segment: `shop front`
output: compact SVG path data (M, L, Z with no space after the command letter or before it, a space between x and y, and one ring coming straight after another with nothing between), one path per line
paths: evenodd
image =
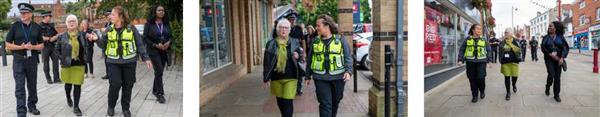
M600 24L597 24L589 28L590 34L591 43L592 45L591 44L592 49L594 48L598 48L600 45Z
M582 29L584 30L579 30L575 35L574 39L575 39L574 45L575 49L584 50L591 50L592 42L590 38L590 32L588 32L588 29Z

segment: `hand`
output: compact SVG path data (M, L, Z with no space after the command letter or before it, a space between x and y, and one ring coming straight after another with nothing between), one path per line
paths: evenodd
M23 45L22 45L24 49L31 50L33 48L30 42L27 43Z
M262 88L264 89L268 89L270 86L270 81L266 81L268 82L264 82Z
M299 54L296 52L294 52L293 55L294 59L298 59L299 58Z
M560 58L558 62L559 65L562 65L564 63L564 59L562 58Z
M346 73L348 72L344 73L343 80L344 78L344 82L349 81L351 77L350 73Z
M149 70L153 69L152 68L152 64L150 60L146 60L145 62L148 69Z
M43 36L42 39L43 37L43 41L49 41L50 39L50 37Z

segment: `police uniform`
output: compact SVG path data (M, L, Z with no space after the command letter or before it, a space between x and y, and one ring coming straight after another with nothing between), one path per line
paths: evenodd
M48 85L49 84L55 83L59 83L60 82L59 77L59 73L58 56L57 52L55 50L54 46L56 42L57 41L53 41L47 40L49 41L43 41L45 46L42 52L42 56L43 68ZM49 38L53 37L58 34L54 26L55 25L54 23L46 22L42 22L40 23L42 36L49 37ZM48 11L42 13L42 17L48 17L46 16L52 17L51 13L52 12ZM54 81L50 75L50 59L52 62L52 73L54 77Z
M131 97L131 93L133 86L136 81L136 63L139 57L141 57L143 61L149 60L146 50L141 37L136 29L132 26L124 26L121 28L115 28L114 25L108 27L100 40L98 40L98 43L101 48L105 48L104 53L106 57L107 71L109 80L108 103L108 115L114 115L114 109L119 95L119 91L122 87L121 103L124 115L126 116L131 115L129 110Z
M491 48L487 41L480 37L475 37L469 36L464 42L461 46L458 59L466 64L466 73L469 80L472 94L473 97L472 102L477 102L479 95L483 99L485 96L485 85L486 67L486 63L492 61Z
M40 52L36 50L12 50L13 54L13 74L15 82L16 107L17 113L19 117L25 117L28 110L35 115L39 115L40 111L36 109L36 104L38 100L36 83L37 79L37 65L39 61L39 57L38 56ZM26 24L21 21L16 21L18 22L13 23L10 28L6 38L6 43L11 43L15 45L20 45L30 43L34 46L39 44L43 44L40 26L32 21L28 24ZM21 3L17 5L21 13L31 12L35 9L29 4L25 3ZM26 97L28 93L30 97ZM27 86L27 94L26 92L26 88Z

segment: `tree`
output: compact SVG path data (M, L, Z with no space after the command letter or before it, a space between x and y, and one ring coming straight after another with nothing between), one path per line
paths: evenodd
M363 15L363 19L362 23L371 23L371 8L369 4L368 0L360 0L360 10Z
M322 14L326 14L330 16L335 20L337 21L337 17L338 11L337 6L338 8L337 1L338 0L326 0L324 1L320 1L315 8L315 10L311 11L304 8L301 4L297 4L296 7L302 20L301 22L302 22L307 25L311 25L315 26L317 17Z
M9 22L7 17L8 17L7 13L9 12L12 7L12 5L11 7L12 1L10 0L3 0L1 1L0 2L0 30L7 30L8 25L10 25L10 23L5 23L8 22Z

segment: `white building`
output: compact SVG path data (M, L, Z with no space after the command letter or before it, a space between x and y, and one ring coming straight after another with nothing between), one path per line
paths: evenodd
M547 33L547 29L549 24L554 21L557 21L557 13L556 9L558 8L552 8L554 9L548 10L542 13L538 12L537 15L537 16L530 20L530 29L531 37L527 37L530 38L532 38L533 37L539 41L541 41L541 37Z

